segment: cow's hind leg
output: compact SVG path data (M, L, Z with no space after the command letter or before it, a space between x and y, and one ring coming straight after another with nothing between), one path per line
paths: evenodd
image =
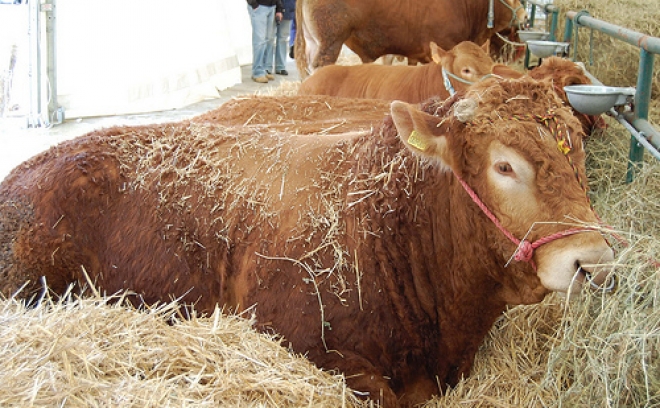
M34 227L33 223L34 217L32 206L25 201L4 200L0 201L0 292L4 297L9 298L18 295L22 298L26 298L34 300L40 297L43 293L44 285L39 272L34 268L30 268L22 259L21 254L26 254L28 262L32 257L29 249L22 247L24 233L31 231Z
M349 14L343 11L343 7L335 2L319 2L313 9L308 6L307 3L303 3L303 12L306 16L302 25L302 32L305 37L307 60L309 64L308 69L312 72L318 68L335 63L339 56L344 42L350 35L350 22L345 18L339 18L339 16L346 16Z

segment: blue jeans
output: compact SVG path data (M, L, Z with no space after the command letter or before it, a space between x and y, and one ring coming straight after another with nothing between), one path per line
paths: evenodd
M289 46L293 46L295 43L295 38L297 30L297 28L296 21L295 16L291 23L290 34Z
M259 5L255 10L248 4L247 6L250 17L252 28L252 51L253 55L252 70L252 77L255 78L265 76L267 67L264 63L267 52L267 47L268 43L273 41L273 37L268 37L274 32L275 20L275 6L267 6Z
M286 68L286 61L288 48L288 44L292 20L282 20L280 23L275 25L272 37L274 37L275 41L269 41L267 45L267 49L265 57L265 64L266 70L273 72L287 69ZM274 56L275 70L273 70L273 54Z

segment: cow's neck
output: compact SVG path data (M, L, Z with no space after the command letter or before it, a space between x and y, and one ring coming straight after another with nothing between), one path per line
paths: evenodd
M359 159L352 171L355 176L349 188L351 218L355 220L355 226L350 228L361 235L365 257L359 263L371 262L370 268L377 271L375 279L384 279L382 288L397 290L395 305L399 315L410 314L412 319L438 328L440 354L443 347L460 347L448 355L461 355L464 360L451 362L458 376L467 368L484 336L508 304L539 302L545 293L535 293L539 279L528 264L514 263L505 268L508 258L515 248L474 203L451 172L444 172L436 166L416 158L403 147L391 122L387 120L379 133L365 136L359 151ZM398 280L394 288L385 288L392 276ZM453 339L443 338L443 333L452 333Z
M434 174L440 171L427 164L421 163L410 155L402 154L387 157L394 141L386 138L376 142L370 151L373 155L366 163L386 163L391 160L389 183L376 194L356 205L359 222L364 226L368 219L369 235L374 237L366 243L373 255L374 268L388 275L385 279L396 278L398 282L395 305L403 315L437 328L436 350L431 351L440 355L458 356L453 362L441 358L433 359L444 366L429 367L439 373L449 373L441 380L451 384L469 371L475 354L484 337L507 303L499 296L500 289L490 273L490 269L499 268L504 263L494 257L485 241L489 233L481 233L484 227L473 223L480 218L474 212L474 204L465 202L467 196L451 174Z
M470 28L470 40L481 45L495 33L507 28L512 18L512 11L503 4L501 0L493 0L494 12L494 28L487 29L488 18L489 0L483 0L464 3L467 8L465 26Z
M493 278L493 273L503 267L505 261L488 245L500 237L494 236L492 226L486 223L476 207L467 197L459 184L452 176L449 196L450 208L437 222L451 224L451 237L446 236L444 245L451 245L453 253L450 269L444 271L435 278L442 282L451 283L451 287L437 287L436 291L439 330L443 335L443 347L449 347L447 355L462 356L462 360L454 361L452 369L445 380L448 384L453 384L460 379L460 375L468 375L475 355L484 338L496 320L505 309L506 303L500 295L502 286ZM446 333L450 333L454 338L447 338Z

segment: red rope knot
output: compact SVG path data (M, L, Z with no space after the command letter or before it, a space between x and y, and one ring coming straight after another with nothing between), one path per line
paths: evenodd
M530 262L532 259L534 248L532 244L527 240L522 240L519 245L516 252L514 259L518 261Z

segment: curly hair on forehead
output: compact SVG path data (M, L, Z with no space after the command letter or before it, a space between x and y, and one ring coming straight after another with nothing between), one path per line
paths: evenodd
M547 125L547 118L552 117L556 122L565 126L568 133L575 139L584 137L580 122L575 117L571 109L564 104L561 99L553 90L553 85L547 81L541 81L529 78L509 79L491 78L474 84L464 92L457 93L452 97L445 100L432 99L423 104L420 108L428 113L441 117L446 117L450 114L460 122L468 123L474 131L479 125L491 128L496 121L507 120L513 120L517 121L534 119L538 123Z

